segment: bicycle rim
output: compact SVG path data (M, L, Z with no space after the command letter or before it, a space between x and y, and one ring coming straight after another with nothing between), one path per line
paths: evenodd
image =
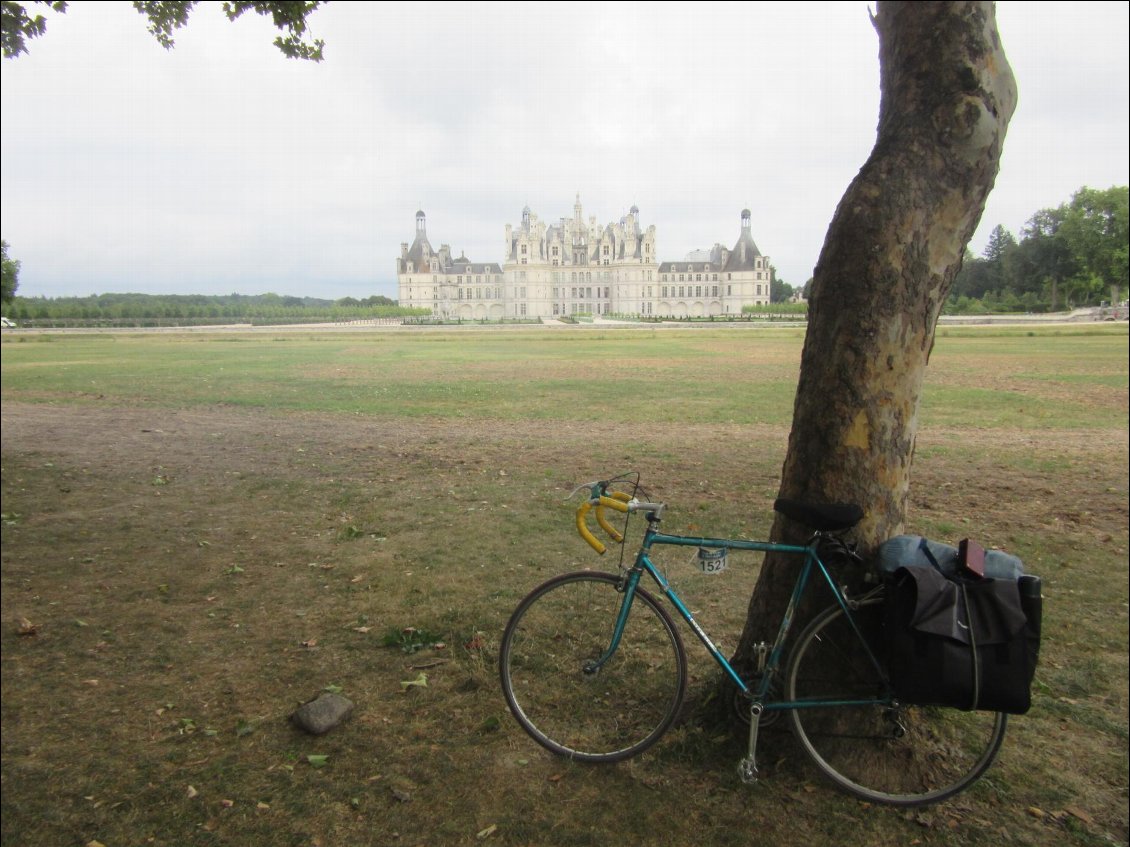
M900 806L913 806L939 802L967 788L985 772L997 756L1004 736L1008 716L1003 714L933 707L883 705L879 703L862 706L807 707L790 710L790 717L796 737L818 768L843 790L870 801ZM789 663L785 689L789 700L840 701L883 698L887 688L868 659L842 610L835 606L815 618L798 638ZM873 600L852 614L876 651L881 643L881 601Z
M617 650L597 672L586 672L585 667L607 651L624 594L617 590L619 579L611 574L583 572L558 576L535 589L515 610L504 633L500 650L500 679L509 707L522 727L541 745L560 755L583 761L613 762L635 755L652 745L677 717L685 694L686 664L684 648L671 618L651 595L637 588L625 631Z

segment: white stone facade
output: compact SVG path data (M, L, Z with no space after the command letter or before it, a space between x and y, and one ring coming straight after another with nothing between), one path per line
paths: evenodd
M600 226L594 216L584 221L579 195L572 216L548 225L525 207L519 227L505 226L504 265L474 262L463 256L453 260L448 244L435 251L427 240L424 211L416 213L416 236L413 244L403 243L397 265L400 305L431 310L436 317L469 319L532 318L584 315L628 315L646 317L702 317L740 314L743 306L770 303L770 265L751 238L749 210L743 210L741 236L732 251L716 243L712 249L676 262L658 262L655 225L642 230L636 206L617 223Z

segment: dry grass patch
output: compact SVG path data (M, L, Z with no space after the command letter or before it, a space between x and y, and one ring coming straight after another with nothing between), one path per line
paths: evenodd
M625 765L602 769L569 765L540 752L508 717L496 681L494 650L505 619L521 595L542 579L570 568L602 566L575 536L562 498L574 483L605 470L639 467L654 494L672 502L671 527L764 534L786 432L780 427L612 426L596 441L585 426L530 423L401 422L332 415L6 404L3 409L3 841L4 845L115 844L558 844L653 843L657 834L718 845L759 843L1102 844L1126 838L1126 443L1096 452L1089 436L1058 433L1048 468L1029 467L1027 445L942 434L921 445L914 515L926 529L967 528L1038 561L1048 597L1045 649L1034 712L1013 724L1001 763L978 789L941 808L910 815L867 807L830 791L802 762L786 734L766 740L770 777L753 790L739 784L734 769L742 745L703 703L654 752ZM732 645L758 564L736 559L717 582L693 573L686 561L668 562L670 574L713 633ZM288 713L330 686L358 704L353 719L321 739L304 736L288 724ZM411 626L444 643L409 652L383 642ZM713 669L692 647L698 698L712 691ZM737 465L726 446L734 435L767 445ZM21 618L35 626L35 635L20 635ZM993 480L969 490L964 479Z
M972 536L1017 552L1045 580L1045 638L1033 709L1011 723L1001 760L975 789L942 807L911 813L869 807L830 790L807 766L786 732L763 739L767 778L752 790L739 783L735 767L745 741L720 720L709 659L691 644L693 702L682 725L639 760L608 768L570 766L542 752L509 718L497 683L496 643L513 606L539 581L578 567L611 568L577 539L564 497L578 482L635 468L652 494L672 504L665 524L672 529L754 537L767 533L783 455L801 337L784 331L623 332L461 334L357 339L345 336L78 339L23 344L4 338L0 665L3 675L2 844L7 845L458 845L751 844L1100 845L1127 843L1127 473L1126 340L941 337L935 350L915 465L908 529L946 540ZM724 574L705 578L678 552L662 561L681 593L722 645L733 646L758 569L756 557L735 555ZM295 707L331 688L356 702L352 719L320 739L304 735L287 722ZM376 401L363 393L412 385L420 391ZM1006 412L979 419L987 397ZM538 379L520 383L527 360Z

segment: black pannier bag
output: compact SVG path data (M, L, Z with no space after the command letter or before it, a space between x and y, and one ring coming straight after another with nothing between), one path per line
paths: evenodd
M907 703L1025 714L1031 706L1030 691L1039 652L1042 609L1039 578L1025 574L1016 579L969 578L959 574L946 577L938 567L899 567L888 580L884 613L890 679L896 697Z

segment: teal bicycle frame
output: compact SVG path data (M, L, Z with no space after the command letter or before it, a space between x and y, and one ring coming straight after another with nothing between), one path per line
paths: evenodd
M820 533L806 546L768 542L673 535L657 531L658 518L648 513L648 526L634 565L627 573L623 591L624 595L608 650L597 660L586 667L586 673L595 673L616 651L625 630L635 594L643 574L647 573L728 677L744 694L765 711L779 711L806 707L851 706L889 703L893 696L860 700L810 700L764 702L769 692L774 673L780 666L785 642L792 625L796 610L815 569L824 579L869 659L882 679L887 679L882 663L876 657L853 616L851 606L816 551ZM805 557L773 645L769 652L758 684L754 690L745 682L707 634L667 579L649 557L652 546L673 546L790 554Z

